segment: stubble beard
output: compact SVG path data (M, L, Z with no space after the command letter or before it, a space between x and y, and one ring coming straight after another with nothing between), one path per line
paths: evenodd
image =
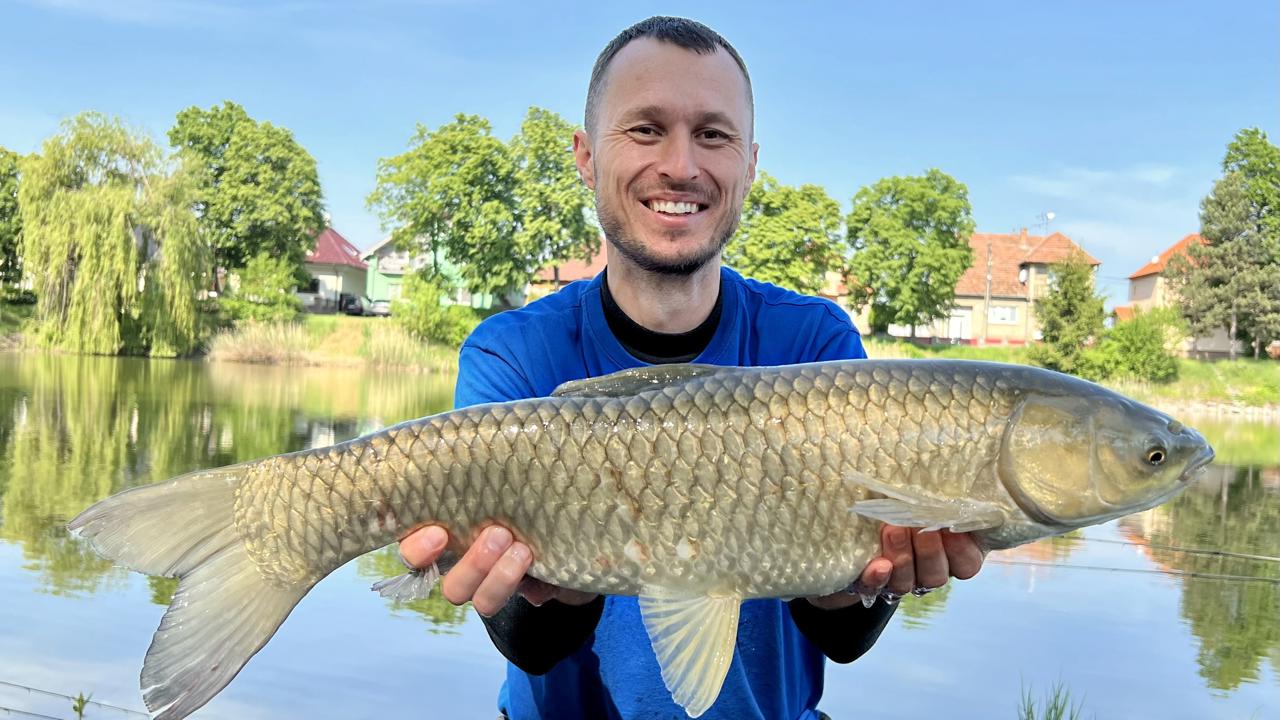
M642 242L630 234L620 212L616 212L602 197L598 191L595 198L597 215L607 241L624 257L642 270L658 275L673 277L685 277L693 275L719 256L738 228L741 212L730 212L713 231L707 242L684 255L673 258L661 258ZM629 197L623 201L631 201Z

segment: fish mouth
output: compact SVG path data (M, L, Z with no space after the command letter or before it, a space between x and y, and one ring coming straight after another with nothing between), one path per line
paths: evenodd
M1211 446L1206 443L1200 451L1190 459L1180 478L1181 481L1188 482L1198 477L1199 471L1211 463L1215 457L1215 452Z

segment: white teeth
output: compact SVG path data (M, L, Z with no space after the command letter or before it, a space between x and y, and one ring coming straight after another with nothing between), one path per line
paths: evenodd
M652 211L668 214L690 214L699 211L699 205L695 203L678 202L674 202L658 200L651 200L646 204Z

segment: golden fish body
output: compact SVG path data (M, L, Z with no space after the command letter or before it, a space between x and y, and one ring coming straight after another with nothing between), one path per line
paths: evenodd
M957 361L860 361L763 368L655 366L567 384L553 397L471 407L412 421L341 444L190 475L112 496L71 523L105 555L144 572L184 578L143 667L146 701L164 717L181 717L210 699L266 641L309 587L349 559L390 543L424 523L445 525L458 553L488 524L502 523L534 551L532 575L558 586L605 594L639 595L647 629L672 696L695 718L714 702L732 654L738 606L744 598L823 595L849 586L878 550L880 522L973 532L990 548L1007 547L1149 507L1174 495L1213 454L1199 434L1156 411L1078 379L1030 367ZM230 635L195 616L245 601L256 631ZM401 596L422 594L435 578L410 575L390 588Z

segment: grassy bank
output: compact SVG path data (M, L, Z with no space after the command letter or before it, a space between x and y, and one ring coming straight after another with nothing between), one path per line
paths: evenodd
M1224 406L1250 408L1280 408L1280 361L1241 359L1234 361L1207 361L1180 359L1178 378L1170 383L1157 383L1122 380L1107 381L1102 383L1138 400L1162 407ZM1029 364L1025 346L990 346L982 347L963 345L918 346L905 341L891 340L877 337L865 339L867 354L873 358L942 358L987 360L1023 364Z
M35 304L18 304L0 303L0 347L7 342L14 343L21 332L22 326L33 314L35 309Z
M435 372L454 372L457 368L457 348L417 341L389 319L330 315L306 315L300 322L273 324L246 323L217 335L209 342L209 360L216 361L293 365L366 366L396 367Z

